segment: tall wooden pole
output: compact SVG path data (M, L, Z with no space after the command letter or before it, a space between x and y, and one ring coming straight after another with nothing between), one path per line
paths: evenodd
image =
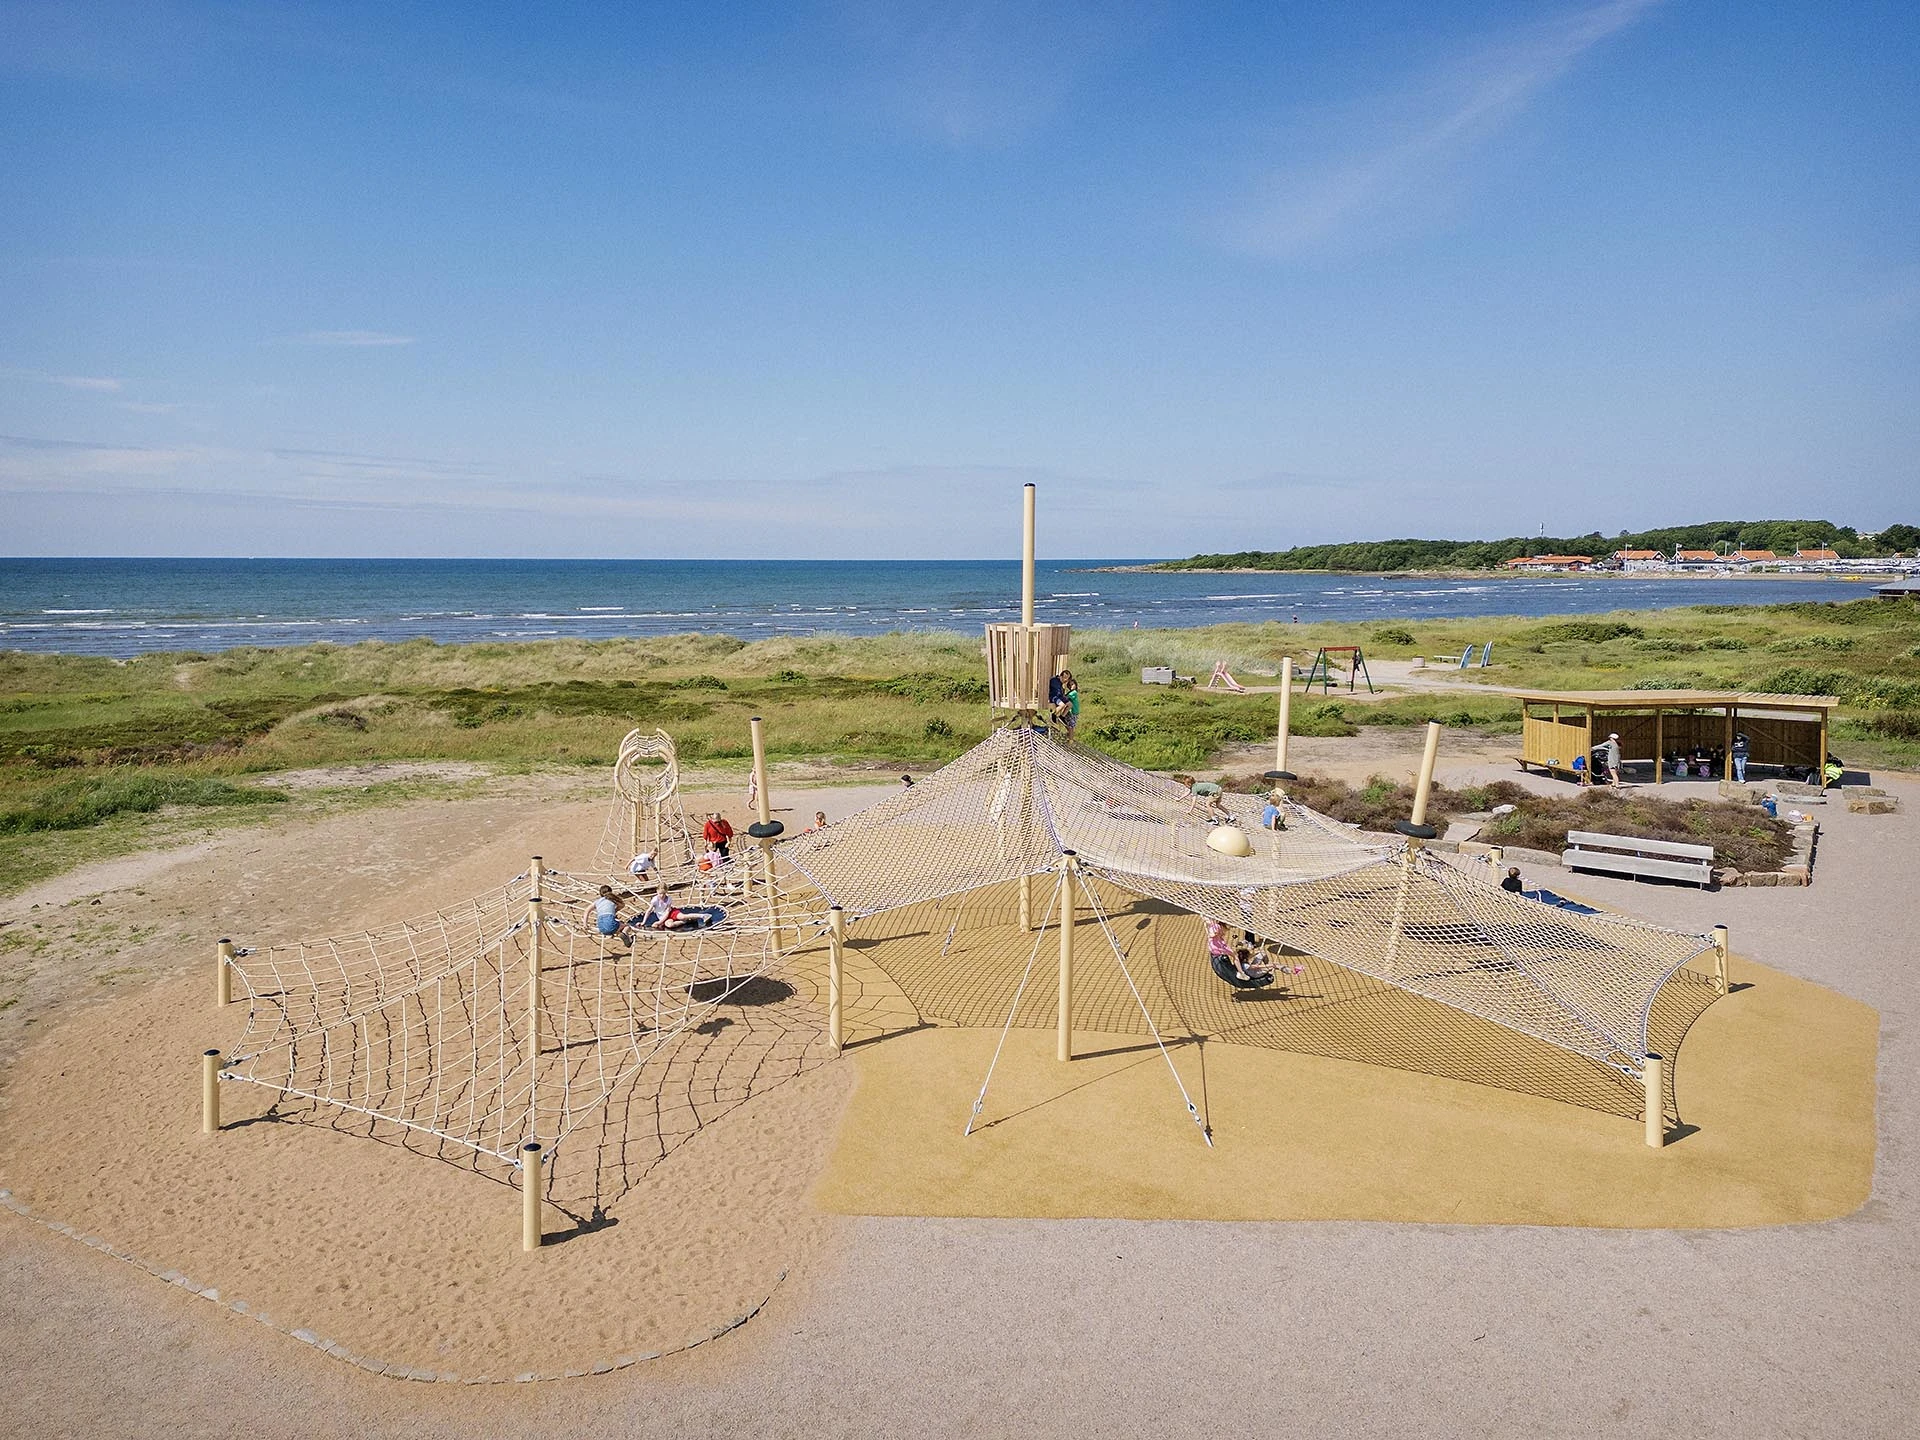
M1406 848L1402 856L1402 871L1386 946L1385 969L1390 978L1395 972L1417 853L1426 840L1434 838L1436 830L1425 822L1442 726L1437 722L1428 722L1421 764L1416 783L1411 819L1396 826L1407 839Z
M1276 752L1276 767L1277 777L1284 777L1288 772L1288 751L1289 747L1291 699L1294 669L1291 655L1282 658L1280 675L1281 687Z
M1716 990L1723 996L1728 993L1728 962L1729 928L1724 925L1716 925L1712 931L1714 954L1714 970Z
M1662 1078L1663 1062L1659 1055L1647 1055L1642 1070L1646 1145L1655 1148L1662 1148L1665 1142L1664 1101Z
M1023 491L1022 610L1022 626L1031 627L1035 622L1036 493L1035 484L1027 483Z
M231 967L236 955L231 939L223 938L218 941L216 951L216 1003L219 1008L231 1004Z
M1075 888L1077 881L1078 862L1073 850L1063 853L1060 869L1060 921L1056 1060L1064 1063L1072 1060L1072 998L1075 916Z
M1031 700L1037 705L1040 697L1037 667L1032 663L1033 649L1031 628L1035 622L1036 486L1029 482L1023 488L1022 595L1022 624L1025 628L1020 641L1021 662L1026 672L1022 698ZM1032 927L1032 905L1031 876L1024 874L1019 879L1019 926L1021 933L1029 933ZM1023 710L1024 723L1033 724L1035 710L1028 708Z
M1421 826L1425 824L1442 725L1436 721L1430 721L1427 726L1423 754L1416 789L1411 821L1414 826Z
M203 1103L202 1134L216 1134L221 1127L218 1081L220 1066L220 1052L216 1050L203 1051L202 1076L202 1097Z
M844 1047L842 1004L842 986L845 939L845 918L843 908L836 904L829 910L828 1034L829 1046L834 1053L839 1054Z
M529 940L527 950L527 971L529 987L529 1012L532 1024L532 1044L536 1055L539 1047L538 1020L541 997L543 959L544 897L536 892L528 897Z
M527 1142L521 1146L521 1176L523 1207L523 1221L522 1240L523 1251L530 1252L538 1250L542 1245L543 1217L542 1185L543 1167L542 1146L536 1142Z
M763 723L761 716L750 717L750 726L758 828L766 831L771 825L771 800L765 754ZM769 920L772 942L777 949L780 943L781 918L772 851L775 835L764 834L758 837L762 881L769 905Z

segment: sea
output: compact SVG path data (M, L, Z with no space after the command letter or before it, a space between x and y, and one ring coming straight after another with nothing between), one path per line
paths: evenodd
M125 657L141 653L426 638L443 643L630 637L706 631L743 637L934 630L976 632L983 623L1018 619L1020 579L1017 561L594 560L420 560L0 558L0 649ZM1531 616L1700 605L1855 599L1871 592L1861 584L1830 580L1551 576L1450 578L1281 573L1239 574L1117 571L1103 567L1145 564L1139 559L1045 561L1036 567L1037 618L1087 628L1185 628L1231 622L1381 621L1501 615Z

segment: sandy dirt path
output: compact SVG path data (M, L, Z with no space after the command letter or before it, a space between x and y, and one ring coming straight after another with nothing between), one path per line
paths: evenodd
M1912 959L1913 876L1920 867L1920 784L1896 781L1904 813L1879 818L1830 813L1815 886L1711 893L1582 877L1582 891L1649 918L1697 930L1724 921L1753 958L1855 996L1881 1011L1880 1151L1873 1198L1857 1214L1824 1224L1739 1231L1664 1232L1374 1224L844 1219L802 1283L783 1289L754 1323L694 1352L614 1375L540 1387L454 1390L370 1378L10 1216L0 1215L0 1336L9 1382L0 1433L41 1435L978 1434L1459 1435L1909 1436L1920 1399L1920 986ZM526 847L520 831L472 849L446 838L448 874L474 854L476 875ZM297 932L309 902L294 898L285 919Z

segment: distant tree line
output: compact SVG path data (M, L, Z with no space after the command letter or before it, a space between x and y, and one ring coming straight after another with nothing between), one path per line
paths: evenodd
M1587 554L1599 560L1621 549L1647 549L1670 556L1676 548L1712 549L1724 554L1743 549L1770 550L1785 559L1799 549L1830 548L1844 558L1880 557L1920 548L1920 526L1896 523L1865 539L1853 528L1816 520L1772 520L1768 521L1719 521L1603 536L1597 531L1578 536L1533 536L1484 541L1397 539L1294 547L1286 550L1204 554L1162 563L1154 568L1173 570L1224 569L1364 571L1429 570L1493 570L1516 558L1538 554Z

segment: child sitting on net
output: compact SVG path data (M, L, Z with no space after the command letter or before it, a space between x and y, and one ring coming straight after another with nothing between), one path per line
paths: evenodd
M1232 954L1235 972L1241 980L1271 980L1275 974L1275 966L1264 948L1251 948L1245 945L1234 947Z
M1243 944L1235 950L1236 968L1247 978L1300 975L1305 973L1305 967L1298 964L1281 964L1273 958L1266 947L1266 943L1250 931L1244 931Z

